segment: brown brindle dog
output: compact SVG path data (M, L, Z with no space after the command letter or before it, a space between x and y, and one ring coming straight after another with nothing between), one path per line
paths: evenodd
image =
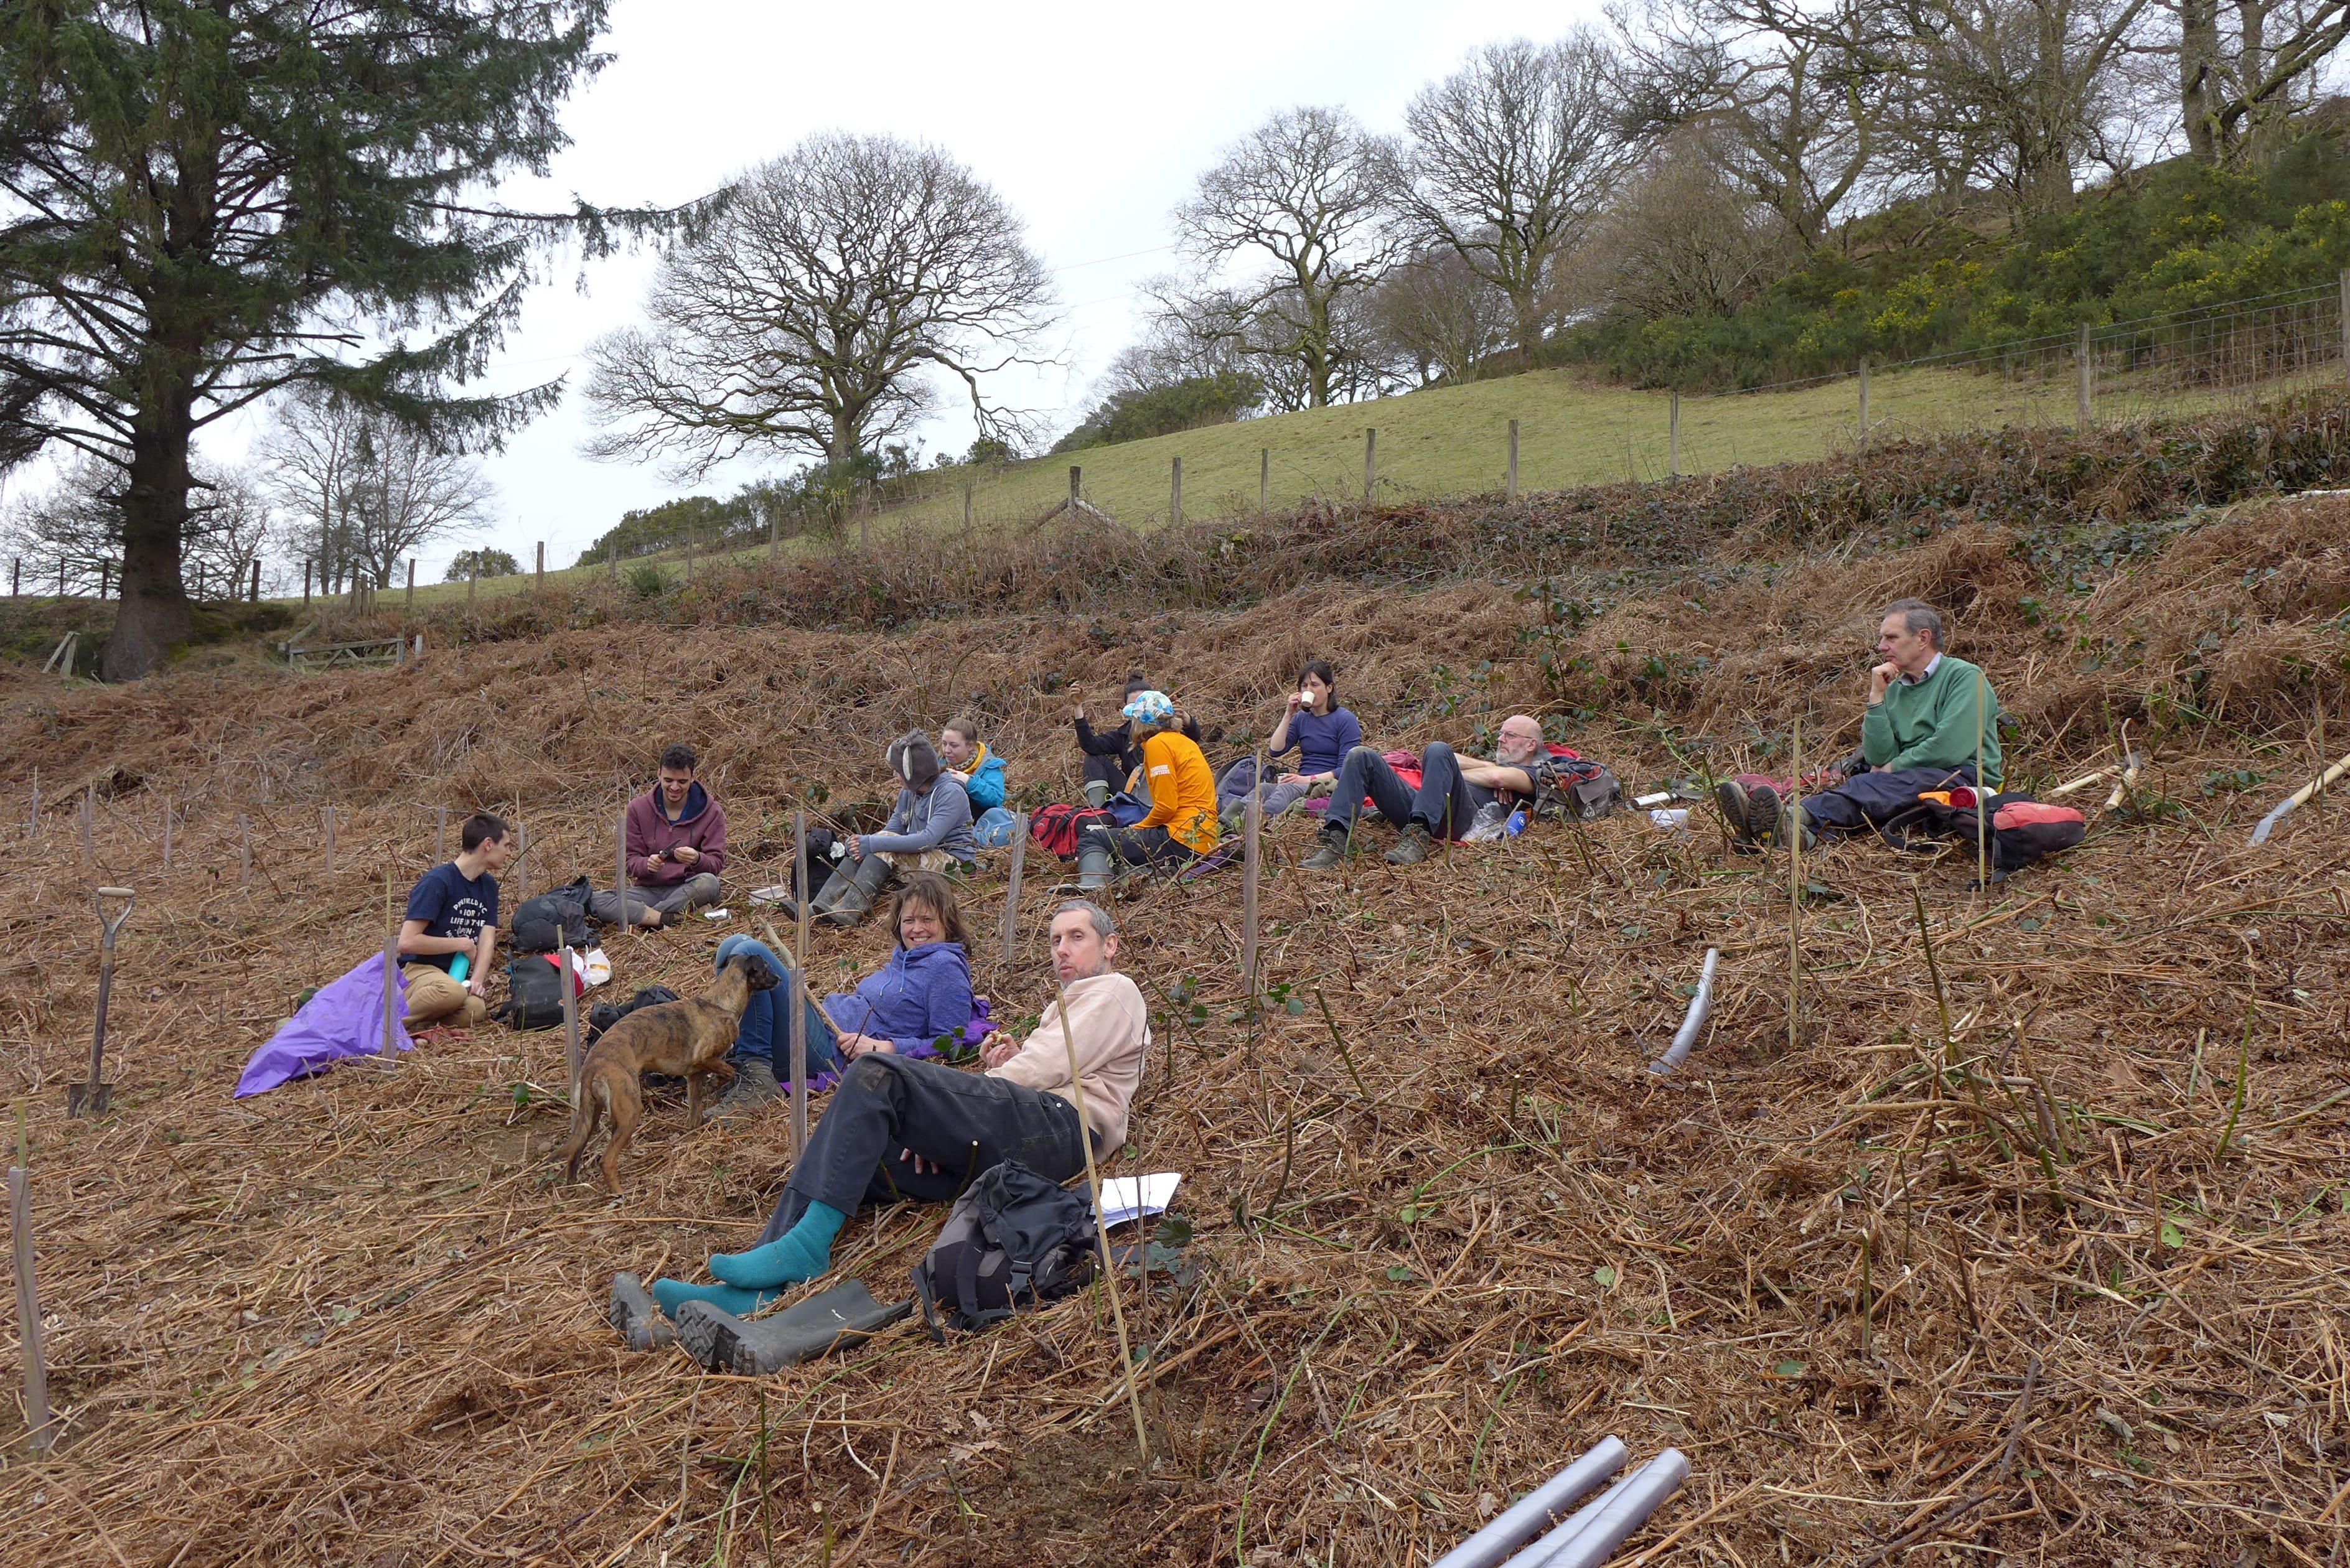
M606 1190L619 1195L618 1164L642 1116L641 1074L649 1071L686 1077L689 1086L689 1132L701 1125L704 1077L730 1080L733 1071L726 1060L752 992L773 988L779 982L771 969L745 954L731 958L711 988L698 997L641 1008L623 1017L597 1041L584 1062L568 1140L560 1152L567 1162L567 1180L577 1181L585 1149L603 1116L608 1116L613 1130L600 1159Z

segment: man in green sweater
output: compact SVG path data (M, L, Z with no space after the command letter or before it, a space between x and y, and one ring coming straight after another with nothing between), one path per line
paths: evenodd
M1822 833L1850 834L1883 822L1916 804L1918 794L1959 784L1975 784L1979 746L1984 787L1996 791L2003 775L1996 697L1978 667L1943 653L1944 620L1937 610L1915 598L1895 602L1884 615L1862 732L1862 754L1868 767L1831 789L1805 796L1801 802L1804 844L1808 849ZM1784 838L1793 824L1776 792L1765 784L1748 789L1727 780L1717 787L1717 800L1736 836L1749 842Z

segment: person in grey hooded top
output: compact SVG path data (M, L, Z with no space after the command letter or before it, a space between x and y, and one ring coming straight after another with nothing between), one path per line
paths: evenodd
M896 872L923 870L950 873L968 866L977 857L972 808L963 785L942 770L932 743L925 732L916 729L889 742L883 760L901 784L897 802L881 832L850 836L847 842L848 856L817 894L811 911L844 927L857 924Z

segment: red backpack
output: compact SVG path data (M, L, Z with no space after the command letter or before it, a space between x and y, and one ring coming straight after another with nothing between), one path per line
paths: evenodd
M1088 823L1098 821L1107 824L1115 820L1106 809L1056 803L1045 805L1032 815L1029 828L1031 839L1043 850L1063 859L1075 857L1079 830Z

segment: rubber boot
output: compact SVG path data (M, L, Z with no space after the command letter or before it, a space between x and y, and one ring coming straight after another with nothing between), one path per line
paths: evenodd
M748 1320L722 1312L704 1302L689 1302L681 1306L676 1332L680 1345L704 1368L752 1376L769 1375L789 1366L862 1344L875 1334L911 1314L913 1302L879 1304L862 1282L851 1280L764 1318Z
M1100 780L1087 780L1083 786L1085 797L1089 806L1099 810L1107 806L1111 791L1107 782Z
M1097 841L1089 840L1080 845L1077 856L1078 877L1076 888L1081 894L1100 891L1107 886L1114 867L1114 857L1109 848Z
M840 927L855 926L866 913L889 877L891 865L878 854L842 866L817 896L812 909Z
M643 1352L674 1342L674 1331L636 1274L624 1272L615 1275L608 1316L612 1325L632 1350Z

